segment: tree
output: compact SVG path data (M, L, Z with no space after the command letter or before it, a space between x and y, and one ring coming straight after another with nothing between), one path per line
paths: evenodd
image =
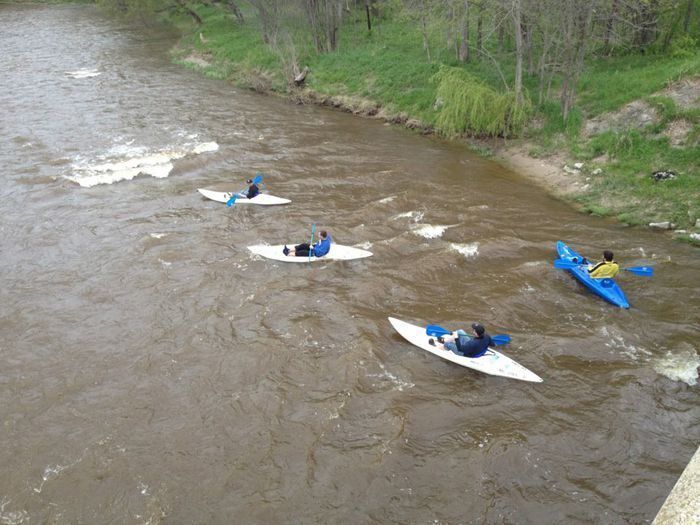
M338 45L338 40L339 28L342 21L344 9L342 0L303 0L303 3L313 39L317 52L322 53L336 50Z
M522 75L523 53L522 23L521 10L521 0L511 0L511 14L513 21L513 30L515 37L515 59L516 57L515 71L514 90L517 103L521 103L523 99L522 90Z
M279 19L280 3L284 0L249 0L250 4L256 9L261 24L262 40L267 44L275 44L279 28Z
M560 100L562 117L566 121L575 101L577 83L583 67L590 34L595 3L591 0L567 0L562 3L562 25L563 29L561 45L563 50L563 54L561 66L562 84Z

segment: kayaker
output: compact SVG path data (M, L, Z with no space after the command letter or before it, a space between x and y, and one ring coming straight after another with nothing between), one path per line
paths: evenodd
M251 199L257 196L260 192L258 186L254 183L252 179L248 179L246 182L249 186L247 192L239 192L239 196L244 198Z
M589 265L588 268L589 276L596 279L609 278L615 277L620 272L619 265L613 260L613 252L609 250L605 250L603 253L603 260L595 265Z
M311 255L317 257L323 257L329 253L332 241L330 235L324 230L320 230L318 242L311 247L308 242L300 244L290 249L285 245L283 252L285 256L307 256Z
M451 335L448 335L438 338L438 342L442 343L445 350L450 351L458 355L472 358L476 358L485 354L489 347L493 345L490 335L485 330L484 326L478 323L472 323L473 338L471 337L462 330L458 330ZM434 345L434 341L430 338L431 345Z

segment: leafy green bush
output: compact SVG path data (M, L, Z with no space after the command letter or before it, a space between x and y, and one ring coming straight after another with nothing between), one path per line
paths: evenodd
M685 35L674 40L671 45L670 54L675 58L689 58L695 56L698 52L698 42L689 35Z
M432 78L437 84L438 117L435 125L439 132L445 135L456 135L467 132L477 135L498 136L510 136L519 134L528 121L532 111L532 106L528 98L518 104L514 92L499 93L461 68L446 66L442 66Z

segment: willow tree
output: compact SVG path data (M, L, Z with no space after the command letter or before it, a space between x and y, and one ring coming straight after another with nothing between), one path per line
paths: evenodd
M521 132L531 113L531 105L528 99L523 97L520 102L513 91L500 92L493 89L461 68L445 66L441 66L439 70L431 79L437 83L437 97L439 109L436 125L439 132L445 135L457 135L465 133L477 136L499 136L504 137L516 135Z

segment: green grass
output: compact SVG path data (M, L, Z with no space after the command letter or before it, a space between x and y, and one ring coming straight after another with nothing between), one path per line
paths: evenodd
M671 58L663 56L638 56L618 57L593 61L581 79L578 90L578 102L588 117L615 110L632 101L645 98L665 88L670 83L686 77L700 75L700 52L687 58Z
M625 223L640 224L670 219L681 227L691 225L700 215L700 147L700 109L680 109L670 98L658 95L659 91L681 78L700 75L700 53L690 54L678 57L656 55L614 57L590 61L580 80L577 103L566 122L562 120L558 100L552 99L535 109L535 118L541 125L527 132L531 152L540 158L555 153L568 152L571 158L590 161L604 155L609 159L601 176L591 176L589 192L577 199L591 213L616 216ZM462 68L496 92L505 92L503 81L492 61L484 60L461 64L444 45L444 29L432 27L431 40L432 61L428 61L420 32L413 21L398 16L376 20L371 35L365 29L363 17L356 14L340 30L338 51L319 55L315 52L307 34L299 32L294 37L299 67L308 66L311 71L306 80L307 87L318 94L368 100L382 106L388 114L404 114L432 126L438 124L439 110L435 105L439 84L431 80L443 65ZM231 80L241 86L252 87L264 80L266 89L287 92L282 58L262 42L260 28L251 9L246 11L246 23L241 25L217 8L201 5L196 10L205 23L197 28L185 14L173 18L184 33L183 44L200 52L215 64L204 73ZM626 104L640 98L655 108L660 117L658 122L644 130L618 133L606 132L590 139L580 136L586 118L617 110ZM692 128L686 147L672 147L662 133L669 124L678 119L689 121ZM513 70L512 55L489 49L498 61L507 82L512 83ZM668 169L680 174L677 179L654 183L650 177L652 171ZM525 76L523 85L536 96L538 79ZM551 91L556 93L558 87L556 78Z
M406 31L406 27L399 23L392 24L386 23L382 25L382 36L374 35L370 37L364 35L342 40L346 33L341 33L341 48L338 52L308 57L311 74L308 79L310 89L329 95L338 94L353 95L373 100L384 106L390 106L394 112L404 112L429 124L434 124L436 117L434 106L436 87L429 79L438 71L438 63L428 63L420 39Z
M171 15L170 20L184 32L182 40L183 45L213 58L213 66L204 71L208 75L220 78L229 78L237 84L250 88L250 76L270 76L272 88L283 89L285 82L282 73L282 66L279 56L274 53L261 40L259 28L254 18L244 25L237 24L224 12L212 6L199 6L196 11L203 21L201 26L193 28L191 18L185 14ZM203 35L204 41L199 37Z
M606 132L595 137L585 146L588 157L596 157L604 153L611 157L604 173L592 179L590 192L579 200L589 209L603 203L609 214L616 215L624 222L632 224L644 224L657 221L671 221L680 227L691 226L700 215L700 173L697 168L700 157L700 147L677 148L670 146L666 137L654 138L635 131L623 133ZM650 175L656 170L673 170L678 178L655 182Z

